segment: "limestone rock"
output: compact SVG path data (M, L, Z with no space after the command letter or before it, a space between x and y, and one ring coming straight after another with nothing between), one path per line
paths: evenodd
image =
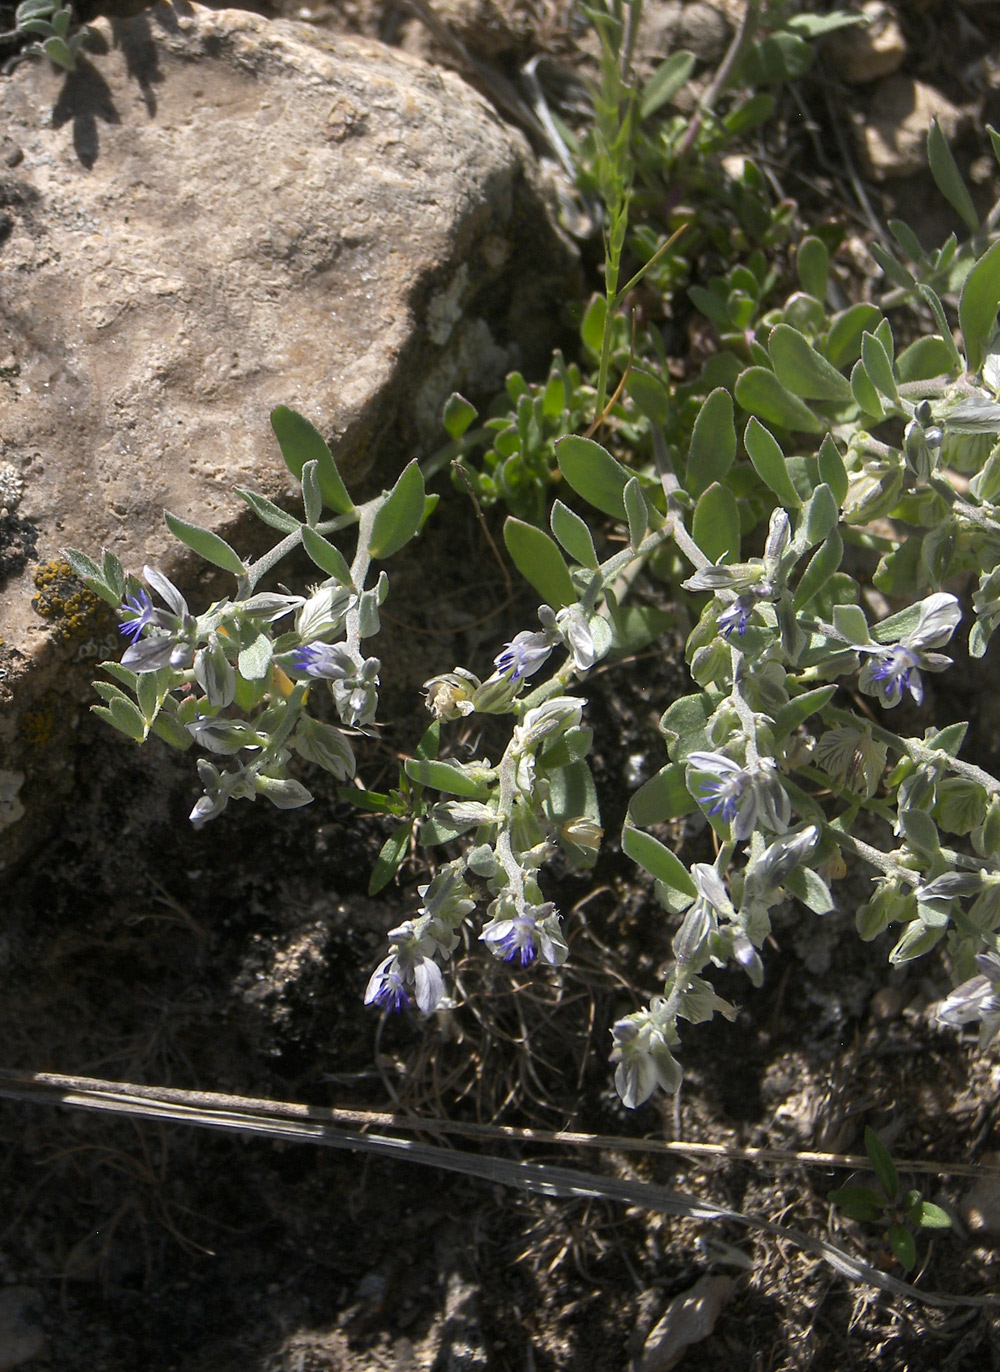
M898 19L892 8L881 0L866 0L859 10L869 19L867 25L851 27L833 34L828 41L828 50L838 75L848 84L864 84L895 73L899 68L907 55L907 44Z
M932 120L936 118L946 138L951 139L957 135L965 119L963 112L933 87L907 76L888 77L877 89L866 121L855 127L868 173L877 181L914 175L926 167L926 139Z
M636 49L644 57L659 63L677 49L687 49L704 62L717 63L725 54L731 34L730 27L720 6L689 0L654 0L644 5Z
M0 771L26 778L7 814L0 863L39 830L39 799L73 784L61 745L87 692L93 662L113 649L115 626L80 594L58 562L62 548L113 549L131 570L175 555L161 518L164 506L237 540L243 507L230 488L245 484L281 501L292 493L267 421L271 408L284 403L307 414L324 431L355 491L376 462L361 492L389 484L421 438L415 415L438 437L439 405L452 389L492 388L514 360L506 344L515 310L548 319L566 256L533 189L528 144L458 77L366 40L320 34L308 26L233 10L216 12L178 0L126 20L97 20L98 47L70 76L28 60L0 82L0 126L18 157L0 166L0 451L8 497L0 523L0 569Z

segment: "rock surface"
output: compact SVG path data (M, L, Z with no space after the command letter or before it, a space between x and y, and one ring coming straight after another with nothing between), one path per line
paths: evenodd
M875 93L867 120L855 126L866 171L877 181L914 175L926 167L926 146L927 134L933 120L937 119L946 140L953 143L965 119L963 112L934 87L907 76L894 75L880 83Z
M847 28L832 35L829 41L828 49L838 75L848 84L865 84L897 72L907 55L907 44L898 18L892 8L881 0L866 0L859 10L867 19L867 25Z
M349 481L388 484L425 430L436 430L440 403L452 389L490 389L514 360L505 347L506 329L525 334L525 314L552 315L552 287L566 260L532 185L528 145L458 78L371 42L322 34L304 25L233 11L212 11L178 0L126 20L98 20L96 47L68 78L41 62L25 62L0 83L0 274L0 461L9 489L0 529L0 772L25 779L0 840L0 863L38 835L40 799L71 784L63 747L93 668L115 638L114 625L80 594L58 563L62 548L113 549L132 570L174 556L161 516L165 507L237 539L242 506L230 488L247 484L280 501L292 491L267 422L272 407L285 403L306 413L329 438Z

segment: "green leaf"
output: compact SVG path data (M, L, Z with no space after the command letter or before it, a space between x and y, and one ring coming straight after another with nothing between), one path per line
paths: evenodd
M696 63L695 55L685 50L676 50L655 70L642 89L639 102L639 117L643 121L670 101L689 79Z
M922 283L918 287L918 293L933 313L938 330L940 336L950 348L952 355L952 365L955 370L961 371L965 370L965 361L959 352L954 340L948 320L941 302L936 293L928 286Z
M734 137L747 133L771 119L776 105L775 97L767 92L757 92L738 103L728 111L721 121L728 134Z
M469 776L455 763L428 759L408 758L403 765L406 775L417 784L469 799L484 800L490 795L490 787L484 782L478 781Z
M460 439L477 417L478 412L472 404L458 393L454 392L449 397L444 406L442 418L444 428L451 438L456 441Z
M437 758L440 748L441 724L440 720L435 720L426 730L422 736L415 750L414 756L420 760L432 760Z
M804 539L806 546L811 547L823 541L837 526L839 511L837 503L830 488L823 482L816 486L803 510L800 522L801 532L796 535L797 540Z
M828 914L837 907L825 882L811 868L797 867L782 880L782 885L802 902L812 912L821 916Z
M869 244L869 250L886 277L895 285L905 291L915 290L917 283L912 273L889 252L876 241Z
M1000 164L1000 133L990 125L986 124L986 129L990 138L991 144L996 159Z
M808 39L815 39L849 26L864 25L869 22L866 15L848 12L841 10L836 10L829 14L798 13L790 15L785 21L784 27Z
M120 695L111 699L108 706L92 706L92 712L135 741L141 743L146 739L147 727L137 706L123 696Z
M15 10L15 22L20 28L27 20L50 17L59 6L58 0L22 0Z
M421 527L425 512L425 492L424 479L418 463L415 459L407 465L375 515L369 546L369 553L373 558L384 559L395 553L414 537Z
M971 269L962 290L959 306L959 318L970 372L976 372L980 369L985 352L995 330L998 304L1000 300L1000 239L980 257Z
M899 399L890 359L881 341L873 334L866 332L862 335L861 352L861 360L868 377L881 393L897 405Z
M614 618L615 636L615 646L627 653L639 652L658 639L678 622L675 615L656 606L628 603L616 610Z
M353 589L354 585L351 572L345 558L335 546L309 526L302 526L302 541L304 549L315 565L349 589Z
M688 296L700 313L721 329L726 330L730 325L729 311L724 300L707 288L695 285L688 289Z
M920 338L903 350L897 360L897 371L901 382L926 380L949 374L954 370L953 346L937 335L928 335Z
M273 645L269 634L262 631L248 644L241 649L238 656L238 669L241 676L248 681L261 681L265 679L270 668L273 652Z
M627 391L639 409L651 423L661 428L665 427L670 419L672 411L671 395L668 389L660 379L641 367L634 366L629 373L626 385Z
M595 295L585 313L581 326L581 341L596 361L600 356L602 348L603 332L607 308L607 302L604 296Z
M833 622L836 629L851 644L869 644L871 640L867 619L861 606L851 604L834 605L833 614Z
M753 415L777 427L796 431L812 433L822 432L825 427L802 400L787 389L773 372L763 366L753 366L742 372L736 383L735 394L737 402Z
M64 550L63 555L76 576L91 590L114 609L120 606L123 596L119 594L115 585L110 584L101 567L89 557L74 550Z
M909 1272L916 1266L917 1256L915 1241L911 1233L905 1226L898 1224L893 1224L888 1231L888 1238L891 1249L904 1270Z
M408 820L396 828L382 846L371 873L368 890L370 896L375 895L391 881L399 869L408 849L414 821Z
M278 406L271 414L271 424L288 470L299 480L305 463L312 460L318 463L319 484L323 499L328 508L339 514L349 513L354 507L329 448L322 436L312 423L302 415L284 406Z
M744 435L744 443L752 464L759 476L776 496L783 507L794 510L800 507L802 502L789 476L783 452L776 438L753 416L748 422Z
M794 593L794 605L797 612L804 609L824 587L840 567L843 556L843 541L837 529L833 529L810 560L801 577Z
M556 499L550 513L550 526L555 537L569 555L582 566L595 570L600 566L589 527L584 520L562 502Z
M236 488L236 494L244 500L263 523L285 533L296 532L300 526L300 521L294 516L260 494L244 488Z
M685 768L677 763L669 763L639 788L633 795L628 808L628 823L644 829L694 812L699 808L688 792L685 779Z
M54 63L67 71L72 71L75 66L75 57L73 52L62 37L55 36L45 39L42 45L45 55Z
M622 850L645 870L672 889L680 891L693 898L697 896L697 889L685 866L670 849L649 834L626 824L622 834Z
M635 550L639 547L649 528L649 509L638 478L632 477L626 485L623 495L629 531L630 546Z
M862 361L858 360L852 369L850 383L857 404L864 413L879 422L885 419L885 411L878 391L868 374Z
M558 825L574 818L587 818L600 825L600 816L595 785L589 766L583 759L577 759L552 772L548 799L546 803L546 813L550 821Z
M696 503L692 525L692 536L700 548L713 563L738 561L740 554L740 522L739 509L734 495L728 487L716 482L703 492Z
M852 394L848 380L814 349L800 332L783 323L779 323L772 329L767 345L775 373L782 385L798 396L808 400L831 401L842 404L851 400Z
M603 513L618 519L625 519L624 489L632 473L619 463L600 445L592 440L570 434L556 443L556 452L560 470L571 489Z
M818 467L821 480L829 486L839 507L846 497L849 485L849 479L846 467L835 442L831 435L827 433L818 451Z
M666 741L671 760L678 763L684 760L690 752L711 749L706 734L706 728L709 717L714 713L715 706L709 697L703 692L682 697L671 704L661 717L658 726Z
M808 718L823 709L831 700L837 689L836 683L815 688L791 699L776 715L774 732L776 740L780 742L786 738Z
M858 303L833 316L824 349L827 359L837 371L855 362L860 355L861 337L866 330L873 331L883 317L877 307L869 303Z
M975 234L979 228L979 220L969 192L946 139L935 117L928 132L927 149L929 166L937 187L963 220L971 233Z
M301 477L301 483L305 518L307 525L314 526L319 522L322 512L323 503L318 478L318 464L311 460L304 465Z
M353 582L349 566L340 551L326 539L309 526L302 526L302 544L309 558L322 570L348 588L353 588Z
M882 1198L871 1188L854 1185L847 1185L828 1193L827 1199L850 1218L860 1222L873 1222L880 1218L884 1209Z
M894 1200L898 1194L899 1185L897 1169L890 1153L877 1134L870 1126L866 1126L864 1133L865 1148L877 1179L887 1199Z
M824 243L817 237L807 236L799 246L796 261L797 274L802 287L809 295L821 302L825 301L829 268L829 253Z
M711 391L699 409L692 429L685 485L690 494L697 497L714 482L720 481L730 469L736 456L737 443L732 396L724 387L718 387Z
M952 1223L951 1218L946 1211L931 1202L921 1201L912 1208L911 1215L914 1223L918 1224L921 1228L950 1228Z
M220 536L209 530L180 519L169 512L164 512L165 521L172 534L180 541L197 553L205 560L237 576L246 575L246 568L236 552Z
M940 840L936 825L931 817L926 811L910 808L901 811L898 819L908 845L922 855L931 858L936 858L940 852Z
M753 87L763 85L783 84L798 79L808 71L813 62L813 50L811 45L801 37L787 30L770 34L753 45L739 68L739 83Z
M568 606L577 602L577 595L564 560L555 542L542 530L509 516L504 525L504 540L511 558L518 570L546 602L556 607Z

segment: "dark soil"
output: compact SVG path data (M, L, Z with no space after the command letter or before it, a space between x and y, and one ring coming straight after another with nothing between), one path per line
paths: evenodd
M837 885L840 909L822 921L797 907L778 911L764 989L722 976L717 989L739 1007L738 1020L688 1029L682 1095L628 1113L617 1102L607 1061L610 1023L654 993L668 958L672 925L614 843L634 781L665 761L655 720L686 683L679 637L665 647L595 673L587 687L607 845L594 874L552 871L547 891L564 912L572 956L561 974L537 968L511 997L512 972L470 945L457 962L463 1004L424 1025L404 1016L383 1023L361 1000L387 931L412 912L427 869L415 859L377 899L367 896L368 877L388 826L358 812L315 776L316 804L289 815L239 802L199 834L185 820L196 793L190 762L157 745L135 750L94 720L80 726L81 781L57 838L6 885L1 947L3 1066L319 1105L656 1140L860 1153L865 1124L878 1128L897 1156L967 1164L1000 1147L995 1059L932 1027L926 1009L947 983L935 959L890 972L886 944L857 940L852 913L870 889L862 872ZM1000 1322L980 1307L935 1310L860 1287L795 1247L735 1226L672 1219L602 1201L558 1201L373 1156L4 1101L0 1106L1 1283L40 1292L48 1354L23 1367L98 1372L360 1372L364 1369L523 1372L625 1370L670 1298L711 1270L735 1277L734 1295L713 1328L683 1356L684 1372L872 1369L878 1372L980 1372L1000 1368ZM448 491L418 550L393 561L380 656L394 667L380 716L390 721L360 760L367 786L393 785L399 761L426 728L420 682L459 663L485 672L500 643L531 621L533 602L510 604L465 497ZM885 1264L874 1230L833 1215L825 1196L846 1174L802 1164L670 1157L509 1142L458 1146L668 1185L838 1241L871 1262ZM921 1246L920 1288L976 1297L996 1288L996 1251L960 1224ZM972 755L996 766L998 739L989 662L948 674L913 731L948 717L973 718ZM941 57L954 5L902 6L921 72ZM389 36L412 23L390 6L361 3L337 11L343 27ZM959 1207L967 1183L942 1177L914 1181L943 1206ZM704 833L670 834L686 861L703 858ZM946 73L953 100L975 100L957 57ZM831 213L855 214L846 179L836 183ZM972 4L962 8L995 42L1000 23Z

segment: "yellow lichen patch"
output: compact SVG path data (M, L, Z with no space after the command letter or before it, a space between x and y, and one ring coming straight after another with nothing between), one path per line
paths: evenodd
M18 734L21 740L32 747L42 747L50 741L57 718L57 702L50 698L35 708L27 711L23 714L18 726Z
M77 578L68 563L61 559L55 559L37 568L33 579L38 592L32 599L32 606L41 616L51 621L61 639L89 639L105 627L110 615L109 607Z

